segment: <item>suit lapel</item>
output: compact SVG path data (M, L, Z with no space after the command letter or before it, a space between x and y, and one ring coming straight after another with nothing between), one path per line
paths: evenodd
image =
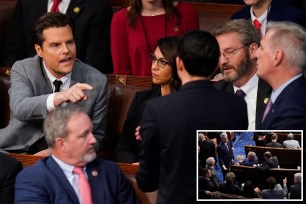
M48 170L49 168L50 174L51 172L58 181L60 185L61 183L62 188L66 191L67 195L70 197L74 204L75 203L79 203L79 201L75 192L73 188L69 182L63 171L51 156L50 156L47 161L46 163Z
M281 5L282 4L277 3L276 1L272 1L270 11L268 13L267 19L268 23L270 21L279 21L281 18L281 14L282 16L283 10L282 12L283 9Z
M82 11L83 11L84 7L84 0L71 0L71 1L68 8L66 13L69 17L71 21L72 24L75 25L76 20L79 16Z
M100 167L99 169L99 161L97 160L92 161L94 162L89 163L86 167L86 171L91 189L93 202L96 203L101 203L105 197L104 193L106 192L104 190L100 188L95 188L98 186L102 187L101 186L101 184L105 183L107 181L103 180L102 171ZM102 186L104 186L103 184Z
M268 84L268 83L259 78L258 85L257 95L256 108L256 128L257 130L262 120L263 114L264 112L266 107L267 101L266 99L269 99L271 94L272 89Z
M48 78L44 68L43 65L42 59L36 55L35 57L37 60L37 64L36 62L35 69L37 70L37 74L38 72L44 80L43 81L43 86L41 86L42 90L47 94L51 93L53 92L51 82L50 84L49 78Z

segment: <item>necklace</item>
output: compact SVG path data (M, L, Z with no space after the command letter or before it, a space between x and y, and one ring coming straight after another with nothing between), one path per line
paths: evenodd
M153 53L153 52L150 46L147 33L146 30L142 16L140 14L140 18L143 29L144 34L146 42L149 52L149 54L152 53ZM167 37L167 19L166 14L164 19L165 25L164 30L165 32L165 36L163 37Z

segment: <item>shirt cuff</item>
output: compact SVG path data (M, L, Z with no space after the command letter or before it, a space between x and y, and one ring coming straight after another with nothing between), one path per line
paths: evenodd
M47 99L47 108L48 112L52 111L56 109L54 105L54 97L55 93L51 94L50 94Z

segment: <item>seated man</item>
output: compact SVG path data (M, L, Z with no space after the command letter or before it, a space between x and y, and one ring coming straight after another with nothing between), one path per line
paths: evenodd
M301 173L298 173L294 174L294 185L291 185L290 190L290 192L288 196L289 199L301 199L301 183L302 175Z
M256 166L258 163L258 159L255 152L251 151L249 151L247 155L247 158L240 162L239 163L240 165L249 166Z
M287 188L286 183L287 185L287 181L285 178L283 181L284 188L282 188L280 184L276 184L276 180L275 177L271 176L267 179L267 185L268 189L264 189L262 192L262 198L265 199L283 199L285 198L288 191Z
M5 204L14 203L14 198L15 180L16 176L22 169L22 164L17 160L13 158L12 158L0 150L0 202L1 204Z
M58 12L50 12L40 17L36 24L34 31L35 47L37 55L33 58L29 58L16 62L11 69L10 87L9 92L11 117L9 124L6 128L0 130L0 148L7 151L32 154L36 153L47 148L42 127L43 120L49 112L61 106L69 106L74 103L83 108L86 113L90 116L93 124L93 132L97 140L96 149L101 149L103 145L105 133L107 92L107 77L100 72L76 59L76 47L72 31L72 26L66 15Z
M87 114L79 107L75 106L71 106L66 108L60 108L49 114L46 119L44 125L44 130L47 143L51 151L52 155L39 161L34 165L23 170L16 178L15 204L33 203L33 201L40 201L40 203L81 203L85 204L100 203L138 203L130 184L125 178L117 165L113 162L96 158L96 154L94 149L94 145L97 141L93 134L93 125Z
M266 144L266 146L271 147L282 148L283 146L283 145L277 142L278 135L275 133L273 133L271 137L272 142L271 140L271 142Z
M293 139L294 137L292 133L289 133L287 137L287 140L283 141L283 144L284 148L292 148L299 149L300 147L299 143L298 141Z
M262 163L260 166L256 166L256 168L262 171L265 171L270 169L271 168L277 168L279 163L278 162L278 158L275 156L272 157L272 156L271 152L267 151L264 153L264 157L266 161L267 162Z

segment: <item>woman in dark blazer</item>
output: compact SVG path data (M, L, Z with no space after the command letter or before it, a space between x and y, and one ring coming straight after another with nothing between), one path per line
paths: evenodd
M149 59L152 63L151 72L152 70L152 78L154 85L152 89L139 92L137 92L132 102L124 125L123 132L120 138L115 151L115 160L119 162L133 163L138 162L138 158L140 141L135 140L135 131L138 126L142 116L147 101L153 98L170 94L171 91L176 90L181 86L181 82L177 74L176 67L177 45L178 45L179 37L169 37L161 38L157 43L157 47L154 53L149 55Z

